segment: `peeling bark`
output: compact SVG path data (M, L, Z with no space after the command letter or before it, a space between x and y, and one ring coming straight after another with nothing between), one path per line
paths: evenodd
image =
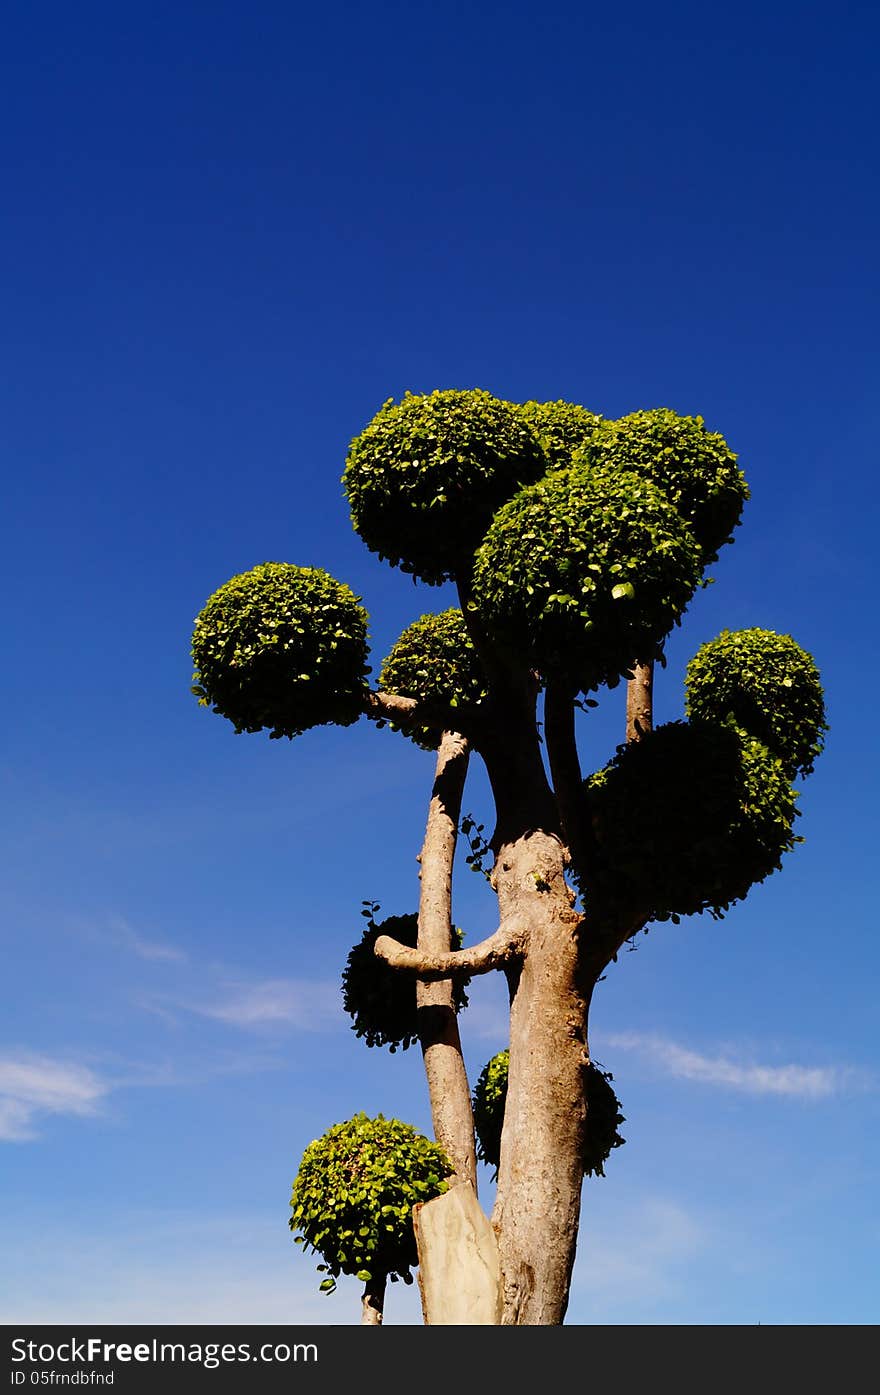
M417 1019L429 1093L435 1137L452 1162L457 1176L477 1188L474 1124L469 1087L462 1052L457 1016L453 1004L453 978L422 977L416 983ZM452 874L462 798L470 754L465 737L448 731L441 738L421 860L418 935L418 954L430 956L451 954L452 900Z

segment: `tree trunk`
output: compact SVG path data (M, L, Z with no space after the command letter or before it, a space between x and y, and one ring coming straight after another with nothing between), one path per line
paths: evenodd
M362 1297L362 1308L361 1325L383 1325L384 1304L387 1276L380 1275L366 1283Z
M653 688L654 666L652 661L647 664L633 666L633 676L627 683L626 736L626 742L636 741L653 729Z
M578 1229L586 1116L585 1073L589 1061L586 1034L588 1000L579 969L578 917L563 877L564 849L557 837L536 831L499 850L494 876L502 918L515 912L526 913L530 924L528 946L511 1005L510 1063L496 1202L492 1219L498 1238L503 1281L505 1325L552 1325L561 1323L566 1310Z
M476 1158L472 1107L453 998L453 981L449 979L417 981L416 989L418 1026L428 1084L435 1138L448 1155L458 1177L476 1187ZM438 752L436 774L421 857L418 950L429 953L445 953L451 949L451 909L452 875L458 825L469 754L467 740L456 733L444 732Z
M540 754L534 711L536 692L511 685L493 715L490 741L482 746L496 803L497 823L492 843L497 855L491 878L498 897L501 924L515 916L527 923L520 971L508 974L511 991L509 1076L493 1224L498 1239L504 1297L504 1325L557 1325L564 1319L576 1246L582 1182L586 1112L585 1073L588 1062L586 1035L587 999L579 966L579 915L573 910L573 896L563 876L569 853L560 836L559 815Z

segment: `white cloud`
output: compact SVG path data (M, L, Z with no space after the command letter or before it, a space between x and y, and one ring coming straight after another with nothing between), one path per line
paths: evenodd
M786 1096L808 1100L817 1100L838 1093L852 1083L855 1073L848 1068L832 1066L804 1066L795 1064L767 1065L721 1055L705 1055L681 1046L660 1036L640 1033L603 1034L601 1041L616 1049L633 1051L651 1060L651 1064L660 1072L680 1079L729 1088L750 1094Z
M128 950L146 961L185 962L187 958L185 952L167 943L148 939L138 934L123 917L112 917L110 936L120 947Z
M340 991L338 983L287 979L273 979L250 984L235 983L209 997L178 1000L176 1005L190 1012L238 1027L249 1029L279 1026L305 1031L318 1031L330 1026L338 1025L340 1009Z
M0 1141L27 1141L37 1136L36 1126L44 1115L86 1116L95 1114L111 1087L87 1067L37 1055L20 1053L0 1056Z

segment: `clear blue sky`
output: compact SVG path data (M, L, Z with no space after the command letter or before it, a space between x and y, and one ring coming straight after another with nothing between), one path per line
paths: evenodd
M0 411L4 489L2 1019L0 1085L3 1250L0 1309L3 1321L356 1321L360 1286L350 1280L330 1299L287 1232L289 1188L305 1144L359 1107L429 1125L419 1058L367 1051L340 1012L339 975L368 896L390 914L412 909L432 759L386 729L318 730L291 744L239 736L189 696L192 618L226 578L266 559L323 565L365 597L377 663L406 622L447 600L382 566L352 534L339 482L347 445L386 397L477 385L513 400L567 397L611 417L658 404L701 415L737 449L753 493L742 527L672 642L658 697L661 720L680 715L683 664L721 628L759 625L793 634L822 667L832 728L826 752L802 793L801 847L726 920L658 926L610 972L593 1006L593 1053L613 1071L628 1122L605 1181L588 1182L569 1318L574 1323L861 1323L877 1321L878 1051L876 1003L876 463L878 434L876 62L880 25L873 5L503 3L318 7L289 3L14 3L5 10L0 58L2 206ZM462 1025L471 1075L505 1042L500 985L481 983ZM584 765L602 765L622 733L619 694L581 729ZM469 872L460 884L456 918L475 936L493 927L493 904ZM414 1291L391 1290L387 1321L417 1321ZM480 779L465 804L487 815Z

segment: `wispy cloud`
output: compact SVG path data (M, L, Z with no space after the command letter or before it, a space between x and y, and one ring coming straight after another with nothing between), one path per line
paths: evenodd
M235 982L219 989L211 995L176 1000L176 1006L192 1013L244 1029L278 1027L303 1031L320 1031L327 1027L338 1025L340 1013L340 991L338 983L289 979L271 979L252 983Z
M166 942L146 938L135 931L128 921L121 917L115 916L111 918L109 935L119 947L125 949L147 961L160 961L182 963L188 959L184 951Z
M28 1141L38 1136L37 1126L45 1115L89 1116L96 1113L111 1087L90 1068L56 1059L25 1053L0 1056L0 1140L17 1142Z
M675 1301L684 1284L683 1275L692 1268L709 1245L710 1238L705 1222L671 1199L651 1196L634 1200L627 1196L622 1206L618 1199L593 1211L586 1201L582 1237L583 1260L575 1268L572 1296L573 1307L582 1311L581 1321L628 1321L634 1307L643 1310Z
M601 1041L616 1049L635 1052L650 1059L652 1066L660 1072L679 1079L728 1088L750 1094L786 1096L806 1100L819 1100L841 1092L855 1084L857 1073L850 1068L837 1066L805 1066L791 1063L774 1065L755 1062L738 1057L702 1054L657 1035L634 1033L604 1034Z

